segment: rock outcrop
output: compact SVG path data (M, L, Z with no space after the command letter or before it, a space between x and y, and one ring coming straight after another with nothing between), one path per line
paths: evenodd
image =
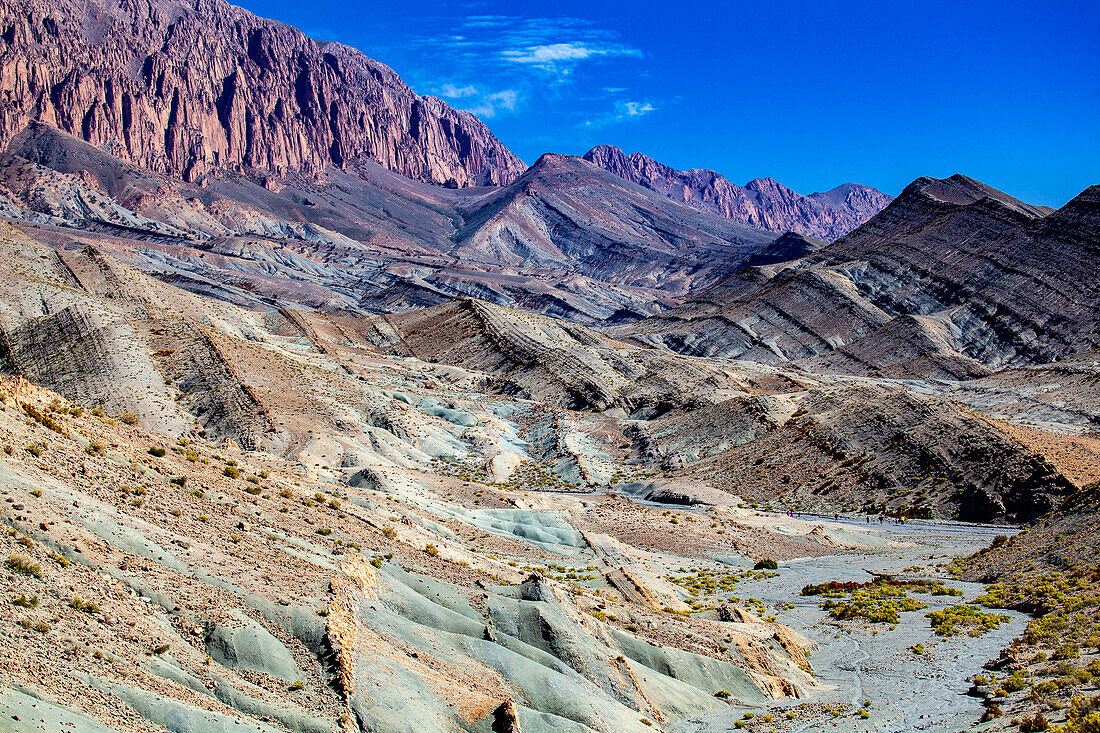
M524 171L523 163L500 143L474 115L453 109L437 98L417 96L391 69L342 44L315 41L291 26L259 18L222 0L150 1L3 0L0 9L0 148L36 119L58 127L143 168L196 181L213 172L228 169L278 176L288 173L318 174L331 166L342 167L371 159L412 178L460 186L509 183Z
M753 179L743 187L734 184L717 172L704 169L678 171L641 153L627 154L615 147L601 144L586 153L584 158L620 177L651 189L682 203L758 228L781 232L790 231L829 241L839 238L858 227L890 203L891 197L873 188L859 184L847 183L825 192L801 195L770 178Z

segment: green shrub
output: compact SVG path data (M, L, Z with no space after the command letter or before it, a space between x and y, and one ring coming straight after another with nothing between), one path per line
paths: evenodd
M1080 654L1079 647L1072 644L1065 644L1055 650L1051 657L1052 660L1066 660L1079 658Z
M153 456L158 458L166 456L166 451L163 447L157 446L152 446L148 449L148 453Z
M97 604L82 599L78 596L74 596L68 603L69 607L75 610L91 614L98 613L100 609Z
M232 479L238 479L241 473L239 469L232 465L226 465L223 469L223 475Z
M43 576L39 565L28 558L17 555L11 555L5 562L5 566L13 572L34 577L41 579Z
M987 613L973 606L960 604L926 614L930 621L932 627L939 636L955 636L965 631L971 636L980 636L1011 620L1007 615Z
M754 570L778 570L778 565L776 561L772 559L760 559L754 566Z
M39 604L39 600L37 596L31 596L29 597L22 594L13 598L12 604L18 607L31 609L36 608Z

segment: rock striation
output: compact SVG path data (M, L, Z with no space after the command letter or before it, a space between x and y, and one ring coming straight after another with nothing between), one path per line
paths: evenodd
M945 179L919 178L883 211L853 233L796 261L746 269L681 307L616 331L684 353L749 359L769 363L795 362L816 372L840 372L901 377L976 377L1003 368L1048 363L1073 356L1100 345L1096 304L1100 286L1093 266L1100 243L1100 187L1091 187L1056 212L1031 206L962 175Z
M620 177L656 191L684 204L762 229L781 232L789 231L830 241L849 233L884 208L892 198L873 188L859 184L847 183L825 192L801 195L770 178L756 178L743 187L734 184L717 172L705 169L676 170L641 153L626 154L616 146L600 145L585 153L584 158Z
M260 18L223 0L51 1L3 0L0 9L0 148L34 120L53 125L140 167L194 181L219 170L251 171L278 176L291 172L318 174L331 166L341 167L370 159L412 178L460 186L509 183L521 174L525 166L472 114L453 109L437 98L418 96L389 68L342 44L312 40L296 28Z

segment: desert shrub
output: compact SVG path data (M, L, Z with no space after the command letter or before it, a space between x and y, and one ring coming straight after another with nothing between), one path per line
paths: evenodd
M98 613L100 609L96 603L84 600L78 596L74 596L68 603L69 607L77 611L92 614Z
M26 446L26 451L36 457L41 457L45 453L46 447L45 443L33 443Z
M778 565L776 561L772 559L760 559L754 566L754 570L778 570Z
M12 599L12 604L18 607L31 609L37 607L39 603L37 595L29 597L21 594L22 595L17 596Z
M161 655L169 651L170 645L166 643L156 646L151 650L153 655Z
M170 479L170 483L180 487L181 488L185 488L187 483L188 478L185 476L178 476Z
M382 530L384 536L388 539L394 539L397 534L396 529L392 526L385 526Z
M439 555L439 551L437 547L433 544L426 544L424 551L428 556L434 557Z
M1022 720L1018 729L1023 733L1038 733L1042 731L1050 730L1051 726L1041 712L1036 713L1034 718Z
M293 498L293 492L286 488L284 488L279 491L279 496L285 499L289 499Z
M104 446L100 443L95 441L91 441L84 451L89 455L98 456L104 455L106 451Z
M35 577L40 579L43 577L41 569L39 565L28 558L18 555L10 555L5 562L5 566L11 571L16 573Z
M965 632L972 636L980 636L996 628L1010 620L1007 615L987 613L973 606L960 604L926 614L930 621L932 627L939 636L953 636Z
M1016 692L1027 688L1027 680L1021 670L1016 670L1007 678L1002 682L1001 687L1009 692Z
M51 551L47 554L49 558L60 566L64 568L70 566L70 561L66 557L55 551Z
M328 536L332 534L332 530L327 528L319 528L315 530L316 534L324 536Z
M257 486L249 486L244 489L246 493L254 496L258 495L262 493L262 488Z
M1051 657L1052 660L1062 660L1075 659L1080 656L1080 650L1076 645L1070 644L1065 644L1055 650Z
M132 426L138 424L138 419L137 415L130 411L124 411L118 414L118 419L122 422Z
M148 453L153 456L158 458L166 456L166 451L163 447L157 446L152 446L148 449Z
M1000 706L995 703L989 703L987 708L981 719L981 722L987 722L1001 716L1003 712Z
M47 413L42 413L33 405L23 402L22 406L25 413L35 421L47 428L62 435L68 435L63 426Z
M239 478L241 471L233 465L226 465L223 470L223 475L232 479L236 479Z

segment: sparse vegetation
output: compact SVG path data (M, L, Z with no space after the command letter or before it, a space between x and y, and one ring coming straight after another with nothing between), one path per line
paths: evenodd
M37 595L28 597L28 596L22 594L12 599L12 604L17 607L29 609L36 608L39 604L39 600Z
M99 613L100 609L96 603L84 600L78 596L74 596L68 603L69 607L74 610L90 614L94 614Z
M50 414L39 411L34 405L27 403L22 403L22 407L25 413L36 422L49 429L57 433L67 437L68 433L62 425L53 418Z
M944 609L926 614L937 635L944 636L952 636L965 632L971 636L980 636L1011 620L1006 615L986 613L971 605L954 605Z
M39 565L28 558L18 555L10 555L5 562L5 567L12 572L41 579L43 577L41 569Z

